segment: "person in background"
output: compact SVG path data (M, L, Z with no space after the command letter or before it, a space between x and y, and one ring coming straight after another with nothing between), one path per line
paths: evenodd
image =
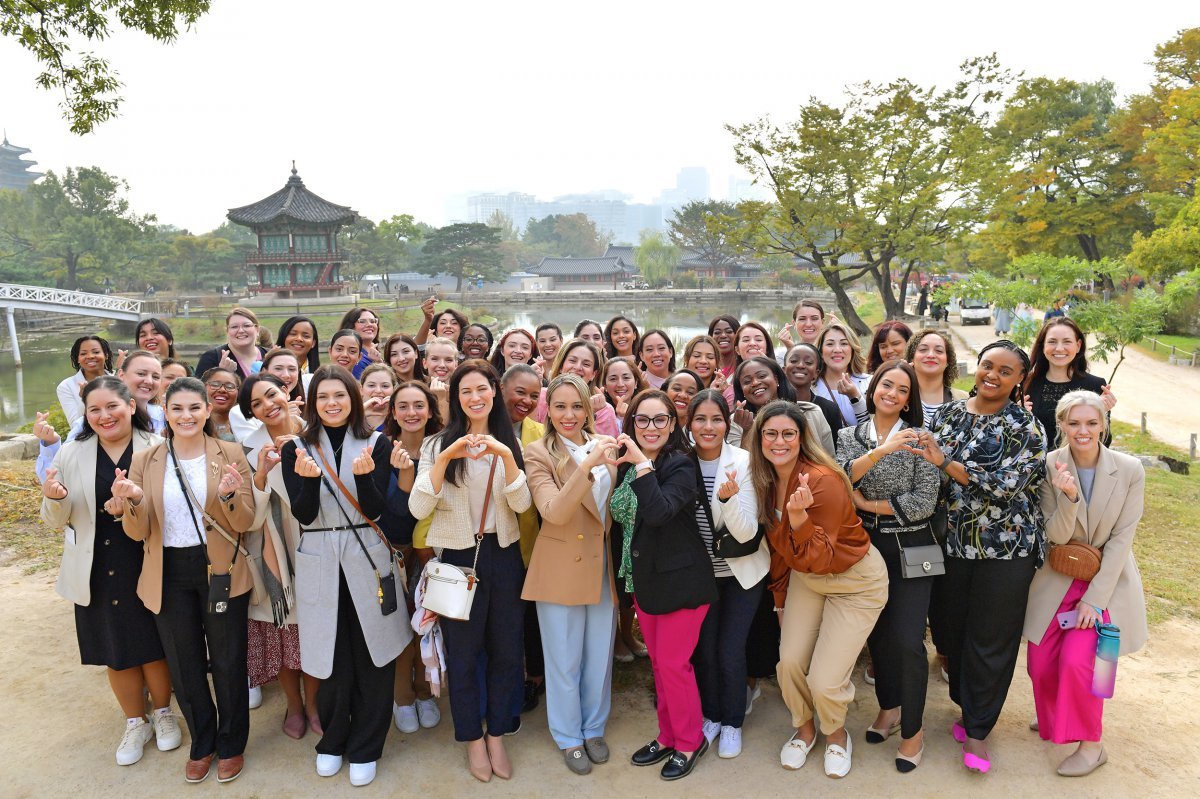
M605 401L603 389L597 383L600 372L604 362L601 350L594 345L580 339L574 339L559 350L546 378L551 380L564 372L578 375L591 387L593 408L598 433L609 435L618 431L614 409ZM533 419L543 423L546 416L546 398L543 392L533 413Z
M818 301L810 299L803 299L793 308L792 322L784 326L779 333L778 337L787 352L798 343L815 344L825 323L826 315L824 308ZM799 341L792 335L792 331L796 331Z
M814 389L815 393L837 403L847 426L853 426L865 420L867 412L863 392L871 376L863 373L865 365L857 335L841 322L832 321L820 333L817 344L821 357L821 370Z
M780 753L781 766L792 771L801 768L817 741L817 720L826 739L824 769L827 776L840 778L849 773L852 763L852 739L845 726L846 714L855 694L850 673L888 598L888 580L885 562L866 534L855 510L849 480L830 455L821 448L797 404L779 400L758 412L748 445L751 472L759 502L759 522L765 525L771 553L770 586L776 608L782 608L778 682L795 730Z
M702 379L694 372L688 369L678 369L664 383L662 389L667 395L675 406L678 420L686 431L688 423L688 410L693 397L705 388Z
M573 333L573 337L589 342L598 348L602 354L605 350L606 346L603 328L600 323L590 319L584 319L577 323Z
M1015 670L1030 582L1044 555L1044 527L1037 493L1045 475L1046 436L1036 418L1020 404L1021 384L1030 367L1027 354L1011 341L999 340L981 349L975 373L975 390L969 399L952 401L939 409L912 449L944 472L949 478L945 577L945 636L951 699L962 709L962 719L954 724L951 732L960 744L965 768L984 774L991 768L986 741L999 717Z
M258 319L254 312L246 308L236 306L226 315L226 341L223 345L207 350L200 357L195 368L196 374L202 375L212 368L219 366L224 369L237 372L243 380L258 370L256 366L266 350L258 345L259 331Z
M764 326L757 322L751 321L740 324L735 335L735 351L740 361L755 357L763 356L774 359L774 351L769 333Z
M616 470L606 462L616 458L616 440L595 435L589 386L575 374L561 374L547 388L549 410L546 436L525 448L525 465L534 505L541 516L541 527L531 558L521 597L536 606L546 667L548 724L568 768L576 774L590 773L592 764L606 763L610 755L604 735L611 705L612 653L616 626L614 576L606 537L611 523L608 507Z
M361 359L361 338L357 332L349 329L338 330L331 338L328 353L331 365L336 365L351 372Z
M372 363L362 370L359 380L362 390L364 420L371 430L382 431L387 421L391 416L391 399L397 382L395 374L390 366L382 363Z
M360 378L363 370L369 365L383 360L382 353L379 347L379 318L375 312L367 308L353 308L343 316L338 329L350 329L359 334L361 345L361 355L352 372L356 378Z
M194 376L191 366L186 362L181 360L170 358L161 361L162 379L160 394L156 401L160 406L166 391L172 381L181 377L190 377Z
M42 485L41 518L52 528L66 530L62 558L55 591L74 604L75 625L82 664L106 666L109 685L127 720L116 754L117 765L131 765L141 760L144 745L153 737L161 751L173 750L181 744L181 733L170 708L171 685L168 667L153 616L137 597L136 590L143 563L142 547L124 535L119 518L110 513L114 479L128 470L134 453L156 445L161 439L151 432L149 419L133 399L128 387L114 376L100 376L83 386L84 424L78 437L60 450ZM153 710L148 720L145 714L145 694L148 690Z
M904 358L908 343L913 335L912 330L904 323L898 320L890 320L882 323L877 326L871 343L868 357L867 374L874 374L884 362Z
M447 308L435 313L437 298L434 294L427 299L420 305L426 321L420 327L414 340L420 345L425 344L428 339L434 337L446 338L452 343L457 341L461 333L469 324L468 318L457 309Z
M746 646L751 626L764 591L770 558L767 542L758 535L758 505L749 468L749 453L725 442L731 415L721 392L706 388L693 398L688 413L692 451L705 489L697 505L696 522L712 564L719 599L710 608L701 628L694 660L700 693L705 737L711 742L718 740L718 754L722 759L739 756L742 746L741 730L746 712L747 657ZM727 533L740 544L759 543L755 549L738 557L724 557L714 553L714 539Z
M414 339L406 334L398 333L388 337L383 349L385 361L391 366L401 382L406 382L415 380L425 382L426 377L418 345Z
M623 357L634 358L640 351L640 344L641 336L636 325L627 317L618 315L609 320L604 330L604 354L606 358Z
M719 360L718 370L728 383L738 362L738 358L735 347L737 331L741 323L735 316L724 314L713 318L710 322L708 328L708 335L717 343Z
M1033 363L1022 388L1025 404L1041 423L1046 433L1048 446L1056 445L1058 438L1056 407L1062 396L1071 391L1088 390L1099 395L1109 412L1115 406L1117 399L1103 377L1089 373L1086 355L1086 335L1074 320L1059 316L1046 324L1039 333L1031 351ZM1106 432L1106 445L1112 441Z
M666 760L659 775L665 780L681 779L691 773L710 745L704 734L699 692L691 662L706 613L718 597L712 565L697 526L696 509L702 481L671 401L662 391L650 389L637 395L631 404L623 432L616 442L623 447L610 508L613 520L620 525L622 546L618 575L632 594L654 673L659 734L632 755L633 765L650 766Z
M1091 692L1097 645L1096 623L1115 624L1120 630L1119 654L1128 655L1141 649L1148 636L1144 592L1131 546L1144 509L1144 468L1135 458L1105 447L1108 407L1093 391L1075 390L1059 399L1056 416L1065 444L1047 455L1048 480L1040 487L1040 504L1045 520L1048 544L1080 543L1097 548L1101 554L1099 570L1091 580L1074 579L1046 565L1039 568L1030 587L1024 622L1028 672L1032 682L1039 735L1056 744L1079 744L1061 763L1056 771L1063 776L1086 776L1108 760L1102 740L1103 701ZM1074 613L1076 623L1067 627L1059 623L1060 615Z
M537 347L537 353L544 364L552 363L556 354L563 342L563 334L561 328L555 323L544 323L537 326L535 330L535 336Z
M699 375L703 382L705 388L713 388L725 394L727 404L732 402L733 390L732 385L720 369L720 349L716 341L711 336L699 335L692 338L684 348L683 366Z
M517 516L531 504L519 445L500 395L499 378L489 363L475 358L465 362L450 376L450 417L445 429L423 442L416 480L409 498L409 510L416 519L432 518L426 544L441 549L441 561L461 567L475 565L479 578L469 620L442 619L441 626L445 642L449 683L455 686L450 698L456 740L467 744L469 772L484 783L494 775L509 780L513 769L502 736L515 728L512 709L522 690L522 639L524 606L520 596L524 571L517 542L521 536ZM483 729L477 668L483 653L487 653L487 736Z
M484 325L477 323L473 323L464 328L457 342L457 347L464 359L471 358L477 358L488 359L491 353L494 341L492 331Z
M430 388L438 399L439 411L443 419L449 418L449 407L448 386L451 375L459 364L459 354L455 345L451 340L441 337L432 337L425 344L423 364Z
M224 441L235 442L239 440L233 429L230 416L237 404L238 394L242 381L237 373L217 367L209 370L202 375L201 379L206 389L210 408L209 417L216 437Z
M302 413L304 390L304 383L312 376L301 372L300 360L293 350L284 348L275 348L265 354L259 374L271 374L283 383L292 413L299 417Z
M815 345L803 342L790 348L786 354L783 367L787 382L791 385L797 402L814 404L819 408L833 437L845 425L840 409L833 401L814 393L813 388L821 369L820 355Z
M392 396L391 413L384 435L394 442L391 461L393 479L389 484L386 498L390 524L385 525L385 532L393 546L400 552L409 575L419 574L423 564L414 551L414 534L418 523L409 510L408 504L424 440L443 429L436 398L422 381L404 381L397 386ZM393 714L395 725L402 733L411 734L423 728L430 729L440 724L441 713L426 675L420 652L420 641L415 635L397 658L394 688ZM412 602L411 590L406 587L409 602Z
M902 738L895 759L896 770L906 774L919 766L923 753L923 719L929 670L924 640L932 577L906 577L903 567L904 548L936 543L930 525L941 486L939 470L923 458L906 449L906 444L915 446L923 421L915 371L906 361L892 359L878 367L867 390L868 420L853 428L844 428L839 432L836 457L852 483L854 504L874 547L880 552L886 565L889 581L888 601L867 641L874 667L875 689L880 711L866 733L867 743L880 744L899 730Z
M651 388L660 388L675 370L675 347L667 333L657 328L644 332L637 342L637 364L642 370L646 381Z
M178 357L174 343L174 337L170 326L164 321L154 317L140 321L135 332L135 342L136 348L151 352L163 359Z
M500 339L490 360L498 374L503 374L509 367L519 364L525 364L530 365L534 363L536 347L533 335L523 328L513 328L505 333Z
M281 326L275 341L276 347L287 349L295 352L303 374L313 375L320 365L320 347L316 324L310 318L303 316L291 316Z
M648 387L641 372L631 358L615 358L606 362L600 375L600 384L603 388L606 399L615 411L618 425L622 424L629 403L636 394Z
M240 444L217 440L209 423L210 408L205 386L193 377L175 380L166 396L167 440L136 453L127 475L122 469L113 482L110 510L121 517L125 533L145 549L137 593L154 618L171 673L171 680L191 737L190 757L185 768L185 779L192 784L206 779L217 757L218 782L231 782L241 774L249 731L247 680L247 617L252 581L242 541L245 532L256 527L256 507L249 467ZM210 576L230 574L228 598L217 601L210 599Z
M113 368L113 356L109 343L104 338L94 335L85 335L76 339L71 347L70 358L72 367L76 370L75 374L61 381L56 388L56 395L69 425L73 425L84 416L84 406L81 396L82 390L86 384L98 377L110 374Z

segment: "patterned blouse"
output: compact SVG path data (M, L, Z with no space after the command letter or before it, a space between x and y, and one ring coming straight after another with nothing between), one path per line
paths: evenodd
M993 415L978 415L967 411L966 400L956 400L942 406L928 425L945 455L964 465L968 476L967 486L949 480L947 555L965 559L1009 559L1033 556L1041 565L1045 549L1044 523L1038 500L1038 489L1045 477L1046 442L1043 428L1033 415L1020 406L1011 402Z
M628 467L623 478L613 493L609 503L612 519L621 525L623 532L623 537L618 575L625 578L625 591L632 594L634 590L633 584L631 554L631 542L635 530L638 502L636 494L632 488L632 483L636 476L636 469Z

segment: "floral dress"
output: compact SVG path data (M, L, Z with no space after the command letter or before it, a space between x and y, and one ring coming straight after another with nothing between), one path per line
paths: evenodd
M635 528L638 505L637 497L632 488L632 483L636 476L636 469L628 467L623 478L613 493L609 505L613 520L621 525L623 533L620 562L618 575L625 578L625 591L632 594L634 590L632 573L631 544Z

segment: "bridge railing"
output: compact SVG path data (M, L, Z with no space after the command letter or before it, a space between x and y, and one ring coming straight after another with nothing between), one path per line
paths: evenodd
M142 309L142 301L115 295L107 295L52 288L0 283L0 304L5 300L16 301L37 302L139 314Z

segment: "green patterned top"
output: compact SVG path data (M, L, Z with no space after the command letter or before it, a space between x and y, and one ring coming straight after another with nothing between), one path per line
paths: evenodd
M636 476L636 469L629 468L618 486L614 491L610 500L610 509L613 520L621 524L623 531L623 538L621 552L621 559L618 574L625 578L625 590L630 593L634 592L631 557L631 542L635 527L638 505L637 497L632 488L632 483Z

